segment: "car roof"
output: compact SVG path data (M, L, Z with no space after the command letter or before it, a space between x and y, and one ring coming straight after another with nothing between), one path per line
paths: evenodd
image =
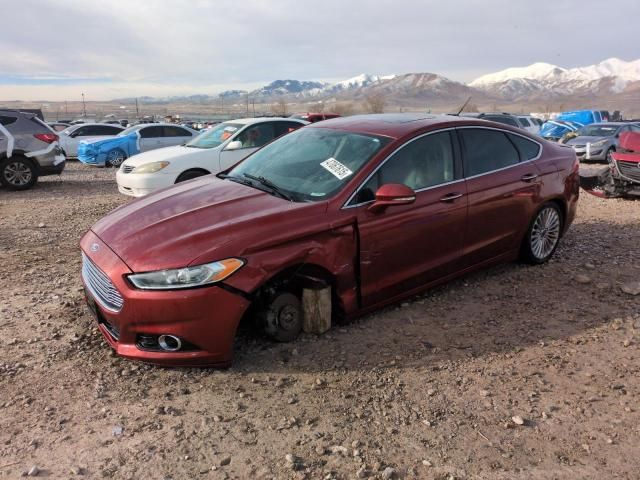
M465 117L454 115L442 115L418 113L396 113L392 114L372 114L341 117L326 120L309 125L304 128L327 128L350 131L356 133L363 133L394 138L399 138L424 128L440 126L453 127L458 125L481 126L492 126L522 134L523 132L514 127L472 117Z
M292 118L286 117L255 117L253 118L242 118L224 121L223 123L233 123L245 125L270 121L281 121L296 122L305 123L299 119Z
M96 123L82 123L73 125L69 125L70 128L76 129L80 127L91 126L111 126L123 129L125 128L118 124L110 124L98 122L94 122ZM62 124L66 124L64 123L59 123Z

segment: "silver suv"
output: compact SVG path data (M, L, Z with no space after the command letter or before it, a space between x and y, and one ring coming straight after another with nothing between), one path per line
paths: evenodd
M0 184L4 187L11 190L25 190L30 188L36 183L39 176L60 174L65 166L65 158L60 148L58 135L34 114L12 110L0 109Z

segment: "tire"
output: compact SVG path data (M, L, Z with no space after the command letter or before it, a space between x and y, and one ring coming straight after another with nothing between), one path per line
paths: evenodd
M303 324L303 314L302 305L298 297L291 293L287 292L278 292L269 300L262 313L264 329L268 336L278 342L289 342L295 340L301 332Z
M177 179L175 183L179 183L196 178L202 176L206 175L209 173L208 172L201 170L189 170L180 174Z
M522 249L522 257L525 262L532 264L542 264L548 261L553 255L559 243L563 224L563 215L559 208L555 203L550 202L544 204L536 214L531 223L523 242Z
M14 156L0 161L0 183L7 189L16 191L29 189L33 187L37 181L37 171L34 163L28 158L20 156Z
M107 153L107 157L105 162L106 166L117 168L127 159L126 153L122 150L118 148L114 148Z

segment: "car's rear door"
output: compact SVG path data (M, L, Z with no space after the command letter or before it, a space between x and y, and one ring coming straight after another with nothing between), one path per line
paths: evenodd
M364 306L373 305L458 271L463 242L464 227L467 211L467 197L456 145L451 131L439 131L411 140L390 156L362 186L345 208L356 208L359 234L361 293ZM390 207L380 213L372 213L369 208L379 187L391 183L407 185L416 192L415 204Z
M462 127L457 129L461 144L468 199L468 215L466 225L464 248L464 266L469 267L490 260L518 249L522 237L537 207L536 200L544 174L558 175L554 165L549 165L549 172L542 172L534 161L540 154L542 146L527 137L496 128L480 127Z
M140 148L140 152L143 152L164 147L164 131L162 126L150 125L141 128L139 132L140 134L140 139L139 144Z
M179 126L164 126L163 129L164 133L163 142L163 146L170 146L181 145L191 140L192 136L191 132Z

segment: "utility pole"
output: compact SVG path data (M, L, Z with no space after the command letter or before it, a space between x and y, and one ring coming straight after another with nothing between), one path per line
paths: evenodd
M139 112L138 99L136 96L135 100L136 110L136 118L138 119L140 118L139 116Z
M83 111L83 119L86 119L86 108L85 99L85 95L86 94L82 93L82 97Z
M249 114L249 94L247 91L246 100L246 115L248 118Z

